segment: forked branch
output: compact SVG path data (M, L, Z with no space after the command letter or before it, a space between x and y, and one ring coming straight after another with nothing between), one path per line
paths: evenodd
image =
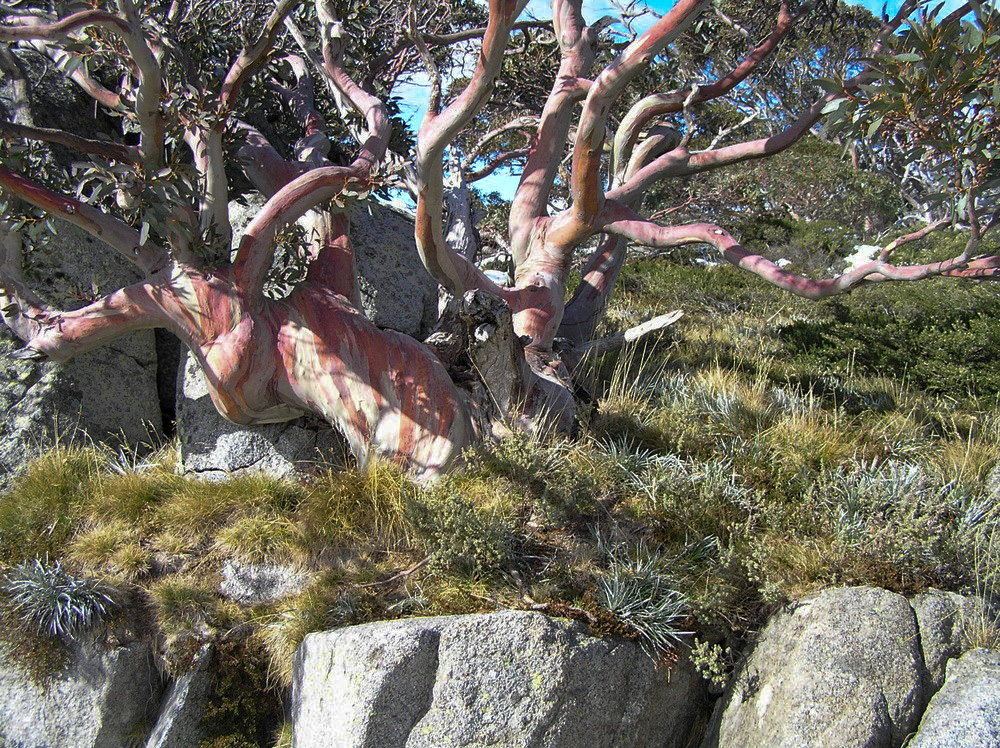
M500 69L511 30L527 0L489 0L489 20L476 66L469 82L457 97L441 113L435 113L435 107L430 108L418 134L415 164L418 193L415 236L418 250L425 266L435 279L453 294L459 295L474 287L496 293L501 290L466 259L450 250L444 236L444 150L488 100Z

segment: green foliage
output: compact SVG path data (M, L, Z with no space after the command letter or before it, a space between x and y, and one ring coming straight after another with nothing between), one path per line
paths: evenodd
M696 638L691 650L691 660L697 672L710 683L715 690L721 693L727 683L732 670L732 654L730 650L720 645Z
M36 559L32 562L19 564L5 574L2 590L7 597L14 613L23 625L45 636L73 639L104 621L116 610L115 589L96 580L72 575L63 568L60 562Z
M998 147L997 110L1000 100L1000 12L993 3L973 3L970 18L951 18L940 3L909 20L905 31L890 38L884 50L869 62L876 74L873 80L860 86L860 93L830 102L831 123L862 138L881 137L895 142L903 151L904 160L934 172L935 193L927 198L951 203L957 215L965 216L969 198L1000 185L1000 170L997 165ZM827 83L829 90L837 91L836 83Z
M412 525L421 544L435 567L464 574L479 576L504 567L512 559L514 546L513 529L501 514L481 507L463 493L461 481L449 481L415 499L408 505L408 520Z
M281 699L278 690L268 679L268 656L262 645L253 639L217 643L214 649L213 681L201 721L202 737L199 743L200 748L254 748L270 744L270 739L282 721Z
M1000 343L1000 294L993 288L977 288L942 280L923 282L919 288L911 285L862 289L849 296L826 302L814 318L792 321L781 328L781 335L797 361L822 367L828 371L904 377L914 387L959 398L977 397L987 402L995 401L1000 393L1000 374L995 365L995 353Z
M592 468L588 461L565 444L555 442L544 447L540 439L521 433L515 433L493 444L484 445L468 455L470 466L485 479L492 477L510 481L517 487L511 487L530 501L530 509L537 520L559 525L592 514L595 508L594 500L599 494Z

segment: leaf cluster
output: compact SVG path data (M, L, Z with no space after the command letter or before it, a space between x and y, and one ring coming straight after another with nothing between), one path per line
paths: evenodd
M965 214L969 196L1000 188L1000 130L996 112L1000 102L1000 10L990 4L973 3L974 13L958 21L943 14L943 2L910 20L906 29L891 39L882 52L867 61L873 72L872 80L860 86L859 92L828 104L831 125L862 139L879 139L892 142L901 150L905 160L922 164L936 175L937 191L929 196L930 200L952 202L958 214Z

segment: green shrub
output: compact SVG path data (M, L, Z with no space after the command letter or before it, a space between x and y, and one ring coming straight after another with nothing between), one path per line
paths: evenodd
M530 501L530 508L535 519L555 525L576 521L593 514L596 508L595 499L600 492L594 481L594 472L586 455L562 441L545 442L539 438L517 432L495 443L481 445L467 456L470 474L485 482L498 477L514 484L513 488Z
M282 707L279 689L268 680L268 656L261 643L252 639L219 642L214 649L213 681L201 721L202 735L199 745L203 748L253 748L268 745L282 721Z
M500 568L512 559L514 544L513 529L503 517L494 512L481 508L461 492L461 483L447 481L428 492L424 493L411 500L407 508L407 517L420 543L435 567L470 575L481 575Z

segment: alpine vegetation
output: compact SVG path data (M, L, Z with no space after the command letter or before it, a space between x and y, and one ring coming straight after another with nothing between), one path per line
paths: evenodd
M9 599L15 613L22 623L34 629L40 634L68 639L73 639L96 626L112 615L118 607L114 599L115 589L94 579L75 576L66 571L59 561L36 560L19 564L8 572L1 588Z

